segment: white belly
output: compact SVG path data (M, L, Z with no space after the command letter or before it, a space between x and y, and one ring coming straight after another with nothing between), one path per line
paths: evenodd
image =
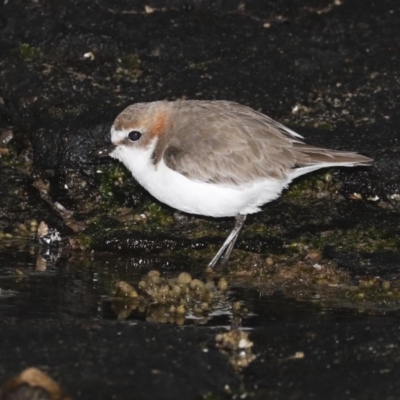
M240 186L218 185L191 180L166 166L163 160L154 166L151 160L152 149L151 147L145 151L139 148L133 155L132 148L128 151L121 149L115 150L112 156L122 161L131 172L135 179L158 200L174 208L187 213L216 217L223 217L234 216L238 214L250 214L260 211L260 206L277 198L291 180L283 181L272 179L255 182Z

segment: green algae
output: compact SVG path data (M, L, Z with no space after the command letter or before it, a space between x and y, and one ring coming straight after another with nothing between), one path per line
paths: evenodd
M325 192L326 195L331 194L336 194L341 185L340 182L334 183L332 179L332 175L330 171L326 171L322 173L318 170L316 173L309 174L305 177L301 177L290 184L289 188L282 193L283 199L289 200L293 200L297 198L303 199L310 197L318 197L317 194Z
M326 246L334 246L344 251L358 251L373 252L379 250L393 250L399 248L400 244L400 238L394 234L391 228L384 229L386 228L379 229L378 227L362 224L355 228L344 230L336 230L333 232L328 232L328 234L316 236L307 239L308 244L313 248L322 249ZM295 241L291 245L296 246Z
M140 57L137 54L133 53L131 54L127 54L120 58L118 61L116 72L116 77L122 79L127 80L133 83L137 82L137 81L143 73Z
M19 57L27 62L30 62L38 60L41 56L42 54L40 49L36 47L30 45L26 43L24 43L15 49L15 52Z
M167 208L155 203L151 203L147 208L147 209L144 213L147 218L147 225L151 224L151 228L157 227L164 228L171 225L175 222L173 217L167 209Z
M124 193L134 193L135 189L134 182L130 174L122 164L118 163L113 163L98 170L96 177L99 183L99 191L102 201L102 206L107 209L109 214L114 214L116 209L124 205Z

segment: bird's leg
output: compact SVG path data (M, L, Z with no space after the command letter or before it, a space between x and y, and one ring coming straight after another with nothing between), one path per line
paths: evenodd
M232 251L235 245L246 219L247 215L242 215L238 214L235 218L235 222L234 229L233 229L236 233L235 237L233 239L230 243L223 256L222 255L221 266L226 265L229 260Z
M231 253L242 228L246 219L247 215L238 214L235 218L235 223L234 227L221 247L208 265L209 268L214 268L220 258L222 257L222 261L221 264L223 265L227 263L229 259Z
M218 261L221 257L225 251L226 249L235 237L235 233L233 229L223 244L211 261L208 265L208 267L212 268L216 265Z

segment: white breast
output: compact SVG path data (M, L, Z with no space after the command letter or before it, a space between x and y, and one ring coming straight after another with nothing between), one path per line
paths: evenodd
M250 214L260 211L260 206L277 198L285 187L290 183L291 179L280 181L272 179L249 183L241 186L234 186L211 184L192 180L166 166L163 160L157 164L153 164L151 157L155 146L155 142L148 148L128 148L120 146L110 155L120 160L129 169L136 180L158 200L178 210L189 213L215 217L223 217L234 216L238 214Z

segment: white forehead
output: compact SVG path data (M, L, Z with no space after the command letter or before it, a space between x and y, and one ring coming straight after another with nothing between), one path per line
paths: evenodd
M117 130L113 125L111 128L111 141L115 143L121 141L126 138L129 132L130 131L125 129L121 130Z

